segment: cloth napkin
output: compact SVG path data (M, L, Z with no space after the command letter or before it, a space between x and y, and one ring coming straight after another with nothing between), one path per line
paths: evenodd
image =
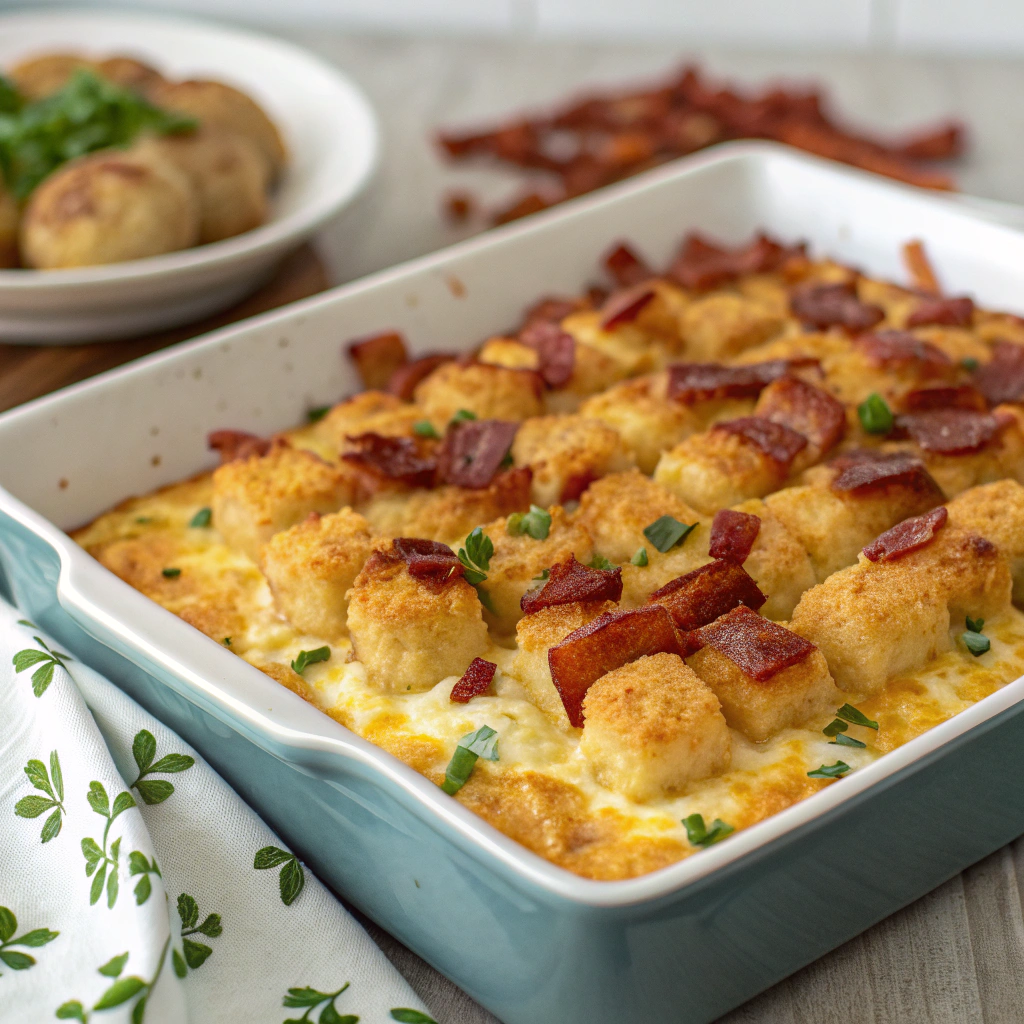
M318 1022L324 1024L432 1023L425 1007L360 926L195 751L104 678L70 656L10 606L0 600L0 1023L23 1024L62 1019L99 1024L165 1024Z

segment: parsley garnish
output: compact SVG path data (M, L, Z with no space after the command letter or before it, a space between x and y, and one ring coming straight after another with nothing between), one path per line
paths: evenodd
M464 576L469 584L476 586L487 579L486 571L489 570L489 562L494 553L493 543L489 537L483 533L482 528L478 526L467 536L465 547L459 549L458 556L459 560L464 566Z
M440 435L429 420L420 420L413 423L413 432L420 437L436 439L440 439Z
M861 741L843 734L838 734L834 740L830 741L830 745L842 745L862 749L866 749L866 744Z
M979 359L972 357L965 357L960 360L960 364L966 371L973 372L979 368L980 364Z
M23 100L13 83L2 75L0 75L0 114L5 115L18 113L21 109L23 105Z
M450 425L476 420L477 418L476 414L469 410L463 409L459 409L452 417L450 421Z
M550 577L551 568L546 568L538 575L533 578L533 582L546 582Z
M852 724L861 726L878 731L879 726L878 722L870 719L866 716L858 709L846 702L836 713L836 717Z
M864 430L871 434L887 434L892 430L894 419L889 406L879 393L872 393L857 407L858 415Z
M232 637L224 637L222 643L226 646L230 647L232 644Z
M647 551L645 547L640 547L630 560L633 565L639 567L646 567L649 563Z
M539 541L548 537L552 520L551 515L541 507L531 504L529 513L516 512L509 515L506 522L506 531L511 536L519 536L525 534Z
M685 524L668 515L663 515L644 529L643 534L654 546L660 553L665 553L683 541L698 524Z
M495 762L499 760L497 732L484 724L478 729L464 736L460 739L446 771L444 781L441 785L442 790L449 795L454 795L468 780L479 756Z
M191 528L204 528L210 526L212 515L211 508L205 507L196 512L189 524Z
M989 651L991 647L990 639L983 635L984 619L973 620L968 616L966 620L966 631L961 635L961 639L971 654L976 658Z
M162 570L162 575L166 578L171 579L179 577L181 574L181 568L169 567Z
M330 410L332 406L326 405L312 408L307 411L307 418L309 423L316 423L325 417Z
M140 524L148 524L153 522L153 517L149 516L139 516L135 518L135 523Z
M587 563L590 568L598 569L606 571L613 571L617 566L602 555L595 553L592 559Z
M706 825L702 815L696 812L681 821L686 829L688 839L691 844L705 849L723 839L735 831L734 827L716 818L709 829Z
M847 773L851 771L851 767L844 762L837 760L835 764L831 765L822 765L818 768L807 773L807 776L811 778L830 779L838 779Z
M295 660L291 661L291 667L297 674L302 675L306 668L311 664L328 660L331 655L331 651L330 646L326 646L309 651L305 650L301 650Z
M844 704L836 713L837 717L822 730L827 737L835 737L831 741L831 745L841 745L856 748L866 748L866 743L842 734L848 731L848 723L873 729L878 731L878 723L870 719L850 704Z

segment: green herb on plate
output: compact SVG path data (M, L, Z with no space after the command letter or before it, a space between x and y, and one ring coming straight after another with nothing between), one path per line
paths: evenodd
M454 795L468 780L479 757L498 762L497 732L484 724L478 729L464 736L460 739L450 762L446 770L445 779L440 788L449 795Z
M291 666L294 671L300 675L302 675L307 667L312 664L329 660L331 653L330 646L325 646L309 651L305 650L301 650L296 658L291 662Z
M685 524L668 515L663 515L644 529L643 534L654 546L660 553L666 553L674 547L684 541L689 534L696 528L697 524Z
M687 833L688 840L692 845L706 848L722 840L735 831L734 827L716 818L709 829L706 825L703 816L698 813L690 815L682 821Z

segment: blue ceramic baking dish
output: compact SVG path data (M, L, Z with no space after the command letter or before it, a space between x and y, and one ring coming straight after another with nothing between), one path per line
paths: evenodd
M910 237L923 238L942 277L988 306L1024 312L1024 236L945 200L773 147L742 145L722 148L453 248L130 365L0 416L0 589L74 654L102 671L201 751L320 877L509 1024L638 1024L658 1019L704 1024L796 970L1024 832L1024 793L1007 767L1024 744L1024 680L1015 681L963 713L795 806L679 864L627 882L596 882L576 877L516 845L394 758L363 740L108 573L63 533L122 500L207 467L206 431L224 425L266 433L300 421L304 410L356 389L337 347L344 339L384 328L401 328L417 350L466 347L513 322L523 304L539 294L579 290L590 280L598 254L616 239L629 238L654 262L664 261L685 230L696 228L737 242L760 228L893 279L900 277L899 246Z

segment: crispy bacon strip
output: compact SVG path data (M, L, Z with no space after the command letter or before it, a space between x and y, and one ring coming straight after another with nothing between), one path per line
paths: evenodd
M760 530L761 521L758 516L729 509L722 509L715 514L711 527L709 553L712 558L720 559L742 565L748 556Z
M865 303L858 298L855 287L852 283L817 284L809 283L795 287L790 296L790 307L793 314L807 327L823 330L833 327L840 327L851 333L861 332L869 329L884 319L884 311L877 306Z
M246 459L254 455L262 456L268 453L272 445L271 441L250 433L228 429L222 429L208 433L207 442L209 449L218 451L222 465L237 459Z
M907 242L903 247L903 258L914 288L935 297L941 296L942 290L937 277L925 250L923 242L918 238Z
M938 503L945 499L941 488L928 472L921 460L910 452L883 453L868 449L849 452L833 460L830 465L838 471L830 485L834 491L861 497L893 487L899 487L933 499Z
M777 464L782 471L787 472L796 456L809 444L806 437L788 427L759 416L748 416L716 424L711 429L737 435L752 444Z
M925 514L907 519L883 533L862 550L865 557L874 562L895 560L930 543L948 520L948 513L945 506L940 506Z
M909 328L930 325L937 325L961 327L968 327L973 323L974 307L973 299L966 297L943 298L923 298L908 317L905 325Z
M395 556L406 562L410 576L437 588L463 576L463 566L451 548L439 542L417 538L395 538L392 543L392 549ZM387 551L378 553L387 556Z
M965 455L981 450L995 437L999 429L999 421L990 413L958 408L908 413L896 417L896 427L906 432L925 451L946 455Z
M998 341L993 344L991 361L981 366L974 374L974 383L992 405L1024 400L1024 346L1006 341Z
M468 421L452 425L448 430L438 454L437 465L439 478L446 483L473 489L485 488L492 482L509 452L518 428L517 423L491 419Z
M818 648L799 635L772 622L746 607L741 606L720 617L710 624L701 628L699 634L702 644L714 649L737 665L744 674L761 683L766 682L781 671L804 660Z
M524 326L540 321L551 322L558 324L569 315L589 307L590 303L582 298L567 298L551 296L541 299L525 311L523 319Z
M813 451L814 460L819 459L841 440L846 428L846 408L829 393L795 377L785 376L768 385L762 393L754 411L755 416L762 417L789 428L806 438Z
M667 610L659 605L648 605L635 610L607 612L570 634L547 652L553 682L561 698L571 725L582 728L584 721L582 705L587 690L601 676L641 657L658 653L670 653L683 656L683 643Z
M621 567L611 570L595 569L580 563L571 554L568 560L551 567L549 579L540 588L527 592L521 599L520 605L524 614L532 614L544 608L576 602L603 601L619 601L622 594Z
M347 438L356 448L342 452L341 459L365 467L389 479L400 481L414 487L430 487L434 485L437 466L435 459L421 455L419 444L413 438L384 436L376 433L367 433Z
M602 308L600 325L603 330L613 330L618 327L636 320L640 314L656 297L657 293L653 286L642 283L633 287L612 293Z
M735 366L728 366L716 363L687 363L675 364L669 367L667 392L669 397L685 404L711 400L738 397L756 397L772 382L784 376L794 368L802 366L817 365L817 359L780 359Z
M731 250L695 232L685 238L681 249L666 275L686 288L701 291L712 289L746 274L767 272L779 269L791 258L805 255L805 244L788 247L763 234L759 234L747 245Z
M408 353L404 337L399 332L387 332L349 342L346 347L349 356L354 362L366 388L375 390L386 388L396 372L408 362Z
M711 622L732 609L741 605L757 611L767 599L743 567L734 562L718 559L671 581L648 597L648 603L663 606L668 610L677 627L688 634ZM694 633L690 638L688 654L698 650L701 644Z
M627 243L622 242L605 255L602 261L605 267L620 288L626 288L637 285L653 277L654 273L642 258L637 255Z
M862 335L854 340L856 347L863 352L869 363L875 367L898 368L915 365L924 376L936 376L946 374L952 366L952 362L942 350L906 331L896 330L885 330Z
M926 387L925 388L912 390L904 396L903 403L906 411L911 412L945 409L966 409L984 412L988 410L988 404L983 394L972 385Z
M538 354L538 371L545 384L553 390L565 385L571 377L575 367L575 339L554 322L536 319L523 328L519 335L519 341L535 350Z
M426 377L441 365L453 360L454 356L445 354L430 354L407 363L396 370L387 383L386 390L404 401L410 401L417 385Z
M496 664L477 657L471 663L459 681L453 686L450 696L451 702L466 704L473 698L487 692L490 687L497 668Z

